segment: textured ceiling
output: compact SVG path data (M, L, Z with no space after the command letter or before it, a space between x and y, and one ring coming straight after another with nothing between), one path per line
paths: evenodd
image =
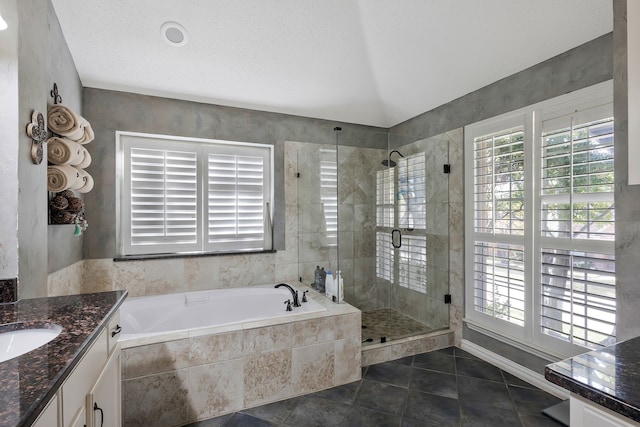
M214 0L52 0L75 63L83 86L124 91L385 127L392 126L609 32L612 28L612 0ZM177 48L164 44L159 29L166 21L176 21L186 28L189 40L185 46Z

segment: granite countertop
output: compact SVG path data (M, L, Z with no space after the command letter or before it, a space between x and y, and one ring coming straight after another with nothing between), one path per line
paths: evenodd
M97 337L98 333L123 302L127 295L126 290L97 293L21 300L15 303L0 304L0 325L25 321L37 326L43 323L53 323L61 326L63 330L56 338L47 344L23 355L0 363L0 426L15 426L30 425L38 416L89 347Z
M621 342L609 347L583 354L548 365L545 369L545 378L550 381L582 397L640 423L640 337Z

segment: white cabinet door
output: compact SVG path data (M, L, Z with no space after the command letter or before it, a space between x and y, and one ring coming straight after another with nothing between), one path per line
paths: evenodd
M86 427L86 412L84 407L82 407L78 412L71 422L71 427Z
M57 403L58 401L57 396L54 396L48 404L44 410L39 416L32 426L33 427L50 427L58 425L58 412Z
M120 378L121 369L120 366L120 351L119 346L116 347L95 385L87 396L87 405L86 409L88 416L88 422L87 427L121 427L121 419Z

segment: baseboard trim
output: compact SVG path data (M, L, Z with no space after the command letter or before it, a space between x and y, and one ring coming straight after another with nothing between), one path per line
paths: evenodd
M537 373L513 361L495 353L467 340L462 339L461 344L461 348L466 351L523 380L561 399L568 399L570 394L569 391L546 380L543 375Z

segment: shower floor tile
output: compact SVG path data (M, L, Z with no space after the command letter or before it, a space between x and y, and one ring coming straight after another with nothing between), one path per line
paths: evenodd
M542 414L542 409L560 402L557 398L495 367L502 377L486 380L481 377L463 376L460 371L467 369L469 360L481 360L456 347L421 354L366 367L361 380L334 388L190 424L185 427L230 427L243 426L300 427L304 426L349 427L359 426L376 427L450 426L461 427L477 426L540 427L562 427L562 425Z
M415 335L431 332L433 329L393 309L384 308L362 313L362 337L363 345L370 345L380 343L383 336L387 341L399 339Z

